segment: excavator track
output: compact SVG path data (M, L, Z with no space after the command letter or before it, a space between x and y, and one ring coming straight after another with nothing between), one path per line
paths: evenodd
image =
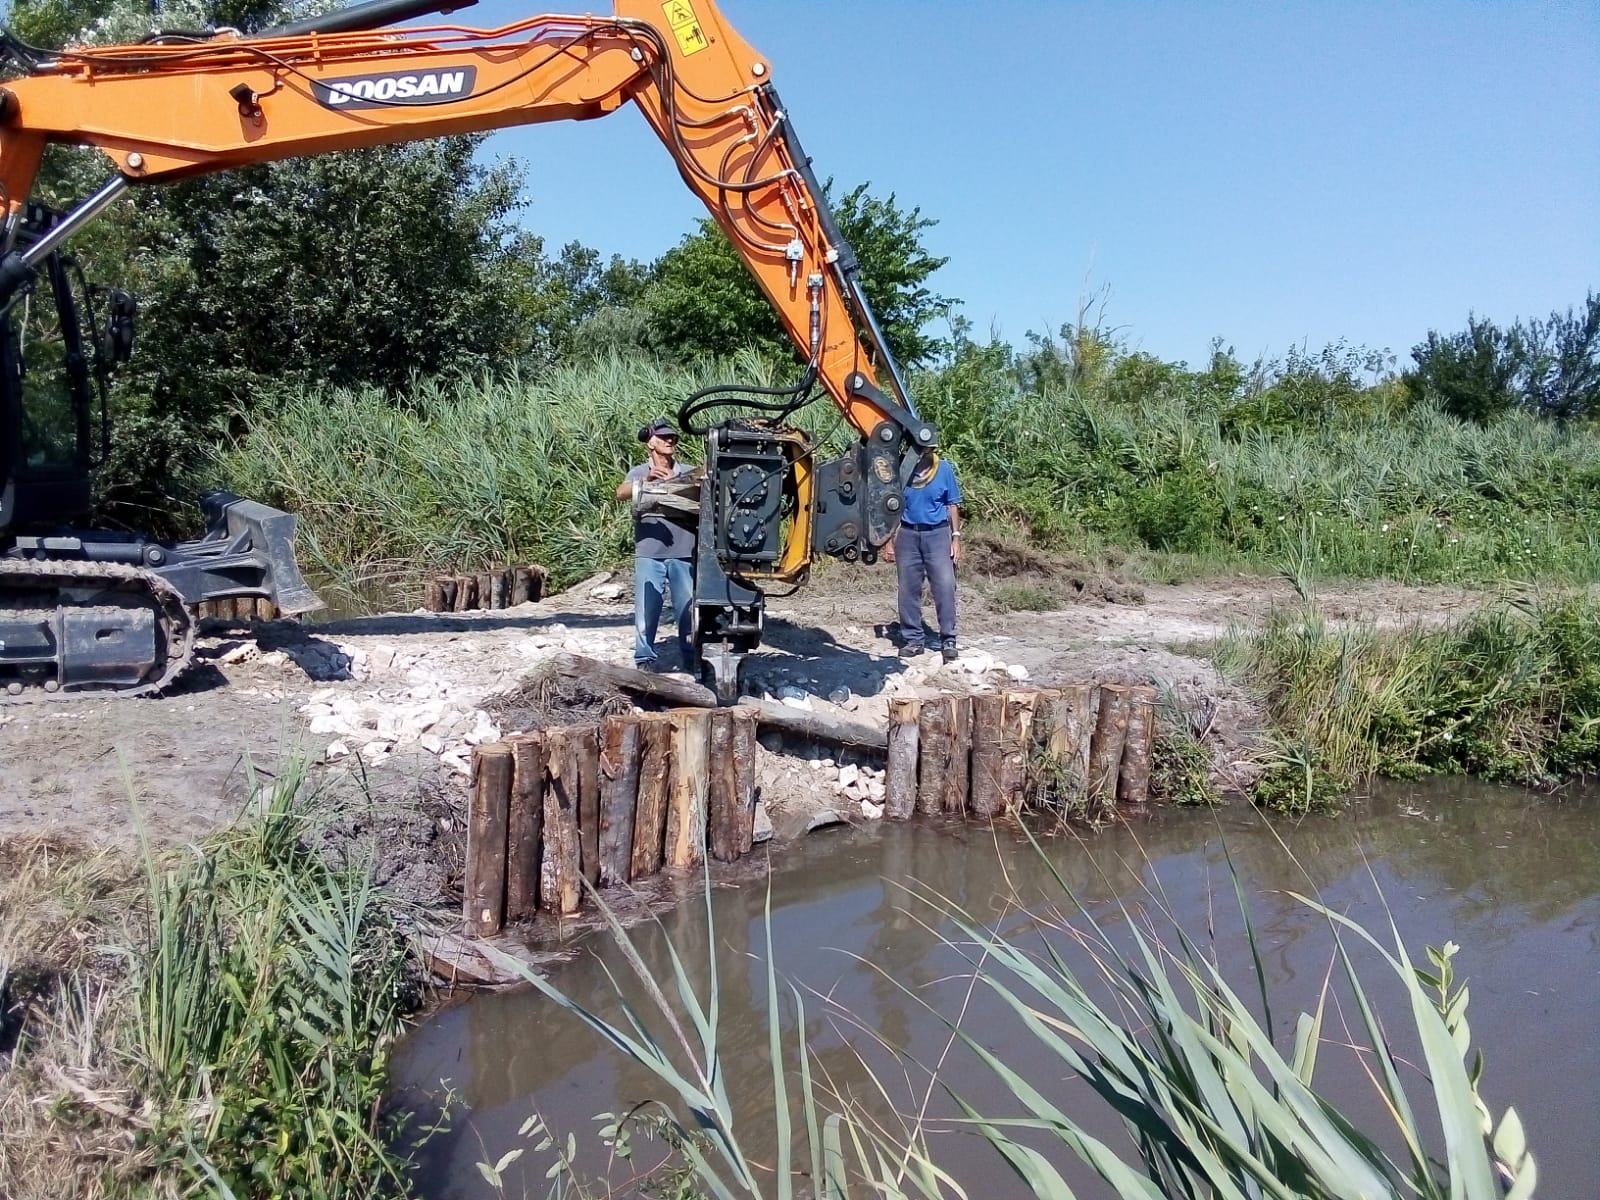
M148 695L166 687L190 664L196 624L179 591L164 577L137 566L97 562L0 558L0 706ZM97 647L76 655L74 644ZM130 652L117 654L125 644Z

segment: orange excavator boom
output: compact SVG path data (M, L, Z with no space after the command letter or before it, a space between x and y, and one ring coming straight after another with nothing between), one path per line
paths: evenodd
M129 184L148 184L285 158L543 122L599 118L632 101L669 150L685 182L728 235L825 388L857 431L868 436L885 420L917 430L903 381L856 280L854 255L835 225L772 84L770 64L734 31L712 0L616 0L613 17L538 15L491 31L458 26L268 33L248 38L228 31L205 38L175 36L135 45L70 48L6 85L0 99L0 187L9 212L26 202L45 146L53 142L96 146ZM383 0L336 16L388 7Z

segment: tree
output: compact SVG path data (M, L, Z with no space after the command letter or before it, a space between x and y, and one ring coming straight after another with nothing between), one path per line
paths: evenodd
M1600 414L1600 297L1590 292L1581 311L1553 312L1549 319L1515 323L1503 331L1490 320L1469 316L1467 330L1447 337L1430 331L1426 341L1412 350L1417 367L1403 377L1412 398L1433 397L1449 412L1463 418L1483 422L1516 406L1558 421Z
M150 526L172 510L166 493L204 461L230 416L283 389L365 384L400 390L417 374L497 370L533 351L528 288L540 278L539 243L511 226L521 182L516 167L483 167L473 159L479 138L450 138L287 160L139 191L103 216L72 245L91 277L129 288L140 302L138 348L116 391L119 449L99 480L110 517ZM158 20L164 28L265 27L297 14L281 0L181 0L163 5L157 18L142 0L20 0L12 14L18 35L31 42L137 40ZM70 150L53 155L40 190L59 205L81 197L109 174L97 153Z
M641 344L645 337L644 321L637 307L647 285L648 268L643 264L614 255L605 261L599 252L578 242L569 242L554 259L544 255L542 240L534 236L520 264L519 309L526 328L525 364L537 368L574 355L582 356Z
M643 300L655 345L681 356L723 356L750 345L784 356L795 350L770 303L762 295L744 263L717 225L708 219L655 262ZM903 210L892 193L886 200L871 196L865 183L846 193L833 207L836 223L860 260L862 288L879 321L892 354L906 367L925 364L946 348L945 342L929 332L929 325L954 311L955 301L931 292L926 282L948 259L931 256L923 244L923 233L937 223L917 209Z
M1589 293L1581 312L1553 313L1547 322L1531 321L1524 336L1526 355L1525 403L1541 415L1561 420L1600 414L1600 295Z
M1469 314L1467 330L1447 337L1430 330L1426 341L1411 350L1417 368L1402 376L1411 396L1435 399L1445 411L1463 419L1484 423L1516 406L1519 398L1515 383L1522 365L1523 346L1515 331L1502 331L1492 321Z

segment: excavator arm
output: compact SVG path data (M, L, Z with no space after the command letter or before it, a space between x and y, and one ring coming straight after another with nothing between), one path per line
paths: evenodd
M854 252L842 237L772 82L772 65L737 34L711 0L616 0L613 16L538 15L491 31L449 24L388 30L389 23L440 10L440 0L381 0L257 34L160 35L136 45L69 49L38 61L0 90L0 193L8 217L0 271L0 303L60 241L126 189L283 158L551 121L597 119L630 103L638 108L770 300L807 366L799 387L756 408L766 414L695 427L700 412L749 400L754 388L692 398L682 416L709 441L700 497L700 555L697 565L697 637L724 693L734 690L739 658L761 637L761 583L803 581L815 552L871 560L898 521L901 488L916 450L935 444L936 432L917 416L898 368L861 288ZM25 251L14 250L10 237L49 143L95 146L116 168L110 183ZM852 454L820 464L810 438L783 421L812 385L822 387L861 437Z

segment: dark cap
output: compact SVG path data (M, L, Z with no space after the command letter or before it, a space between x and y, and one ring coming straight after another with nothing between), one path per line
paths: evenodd
M662 436L677 439L679 434L675 426L667 419L662 416L654 419L639 430L638 437L639 442L647 442L653 436Z

